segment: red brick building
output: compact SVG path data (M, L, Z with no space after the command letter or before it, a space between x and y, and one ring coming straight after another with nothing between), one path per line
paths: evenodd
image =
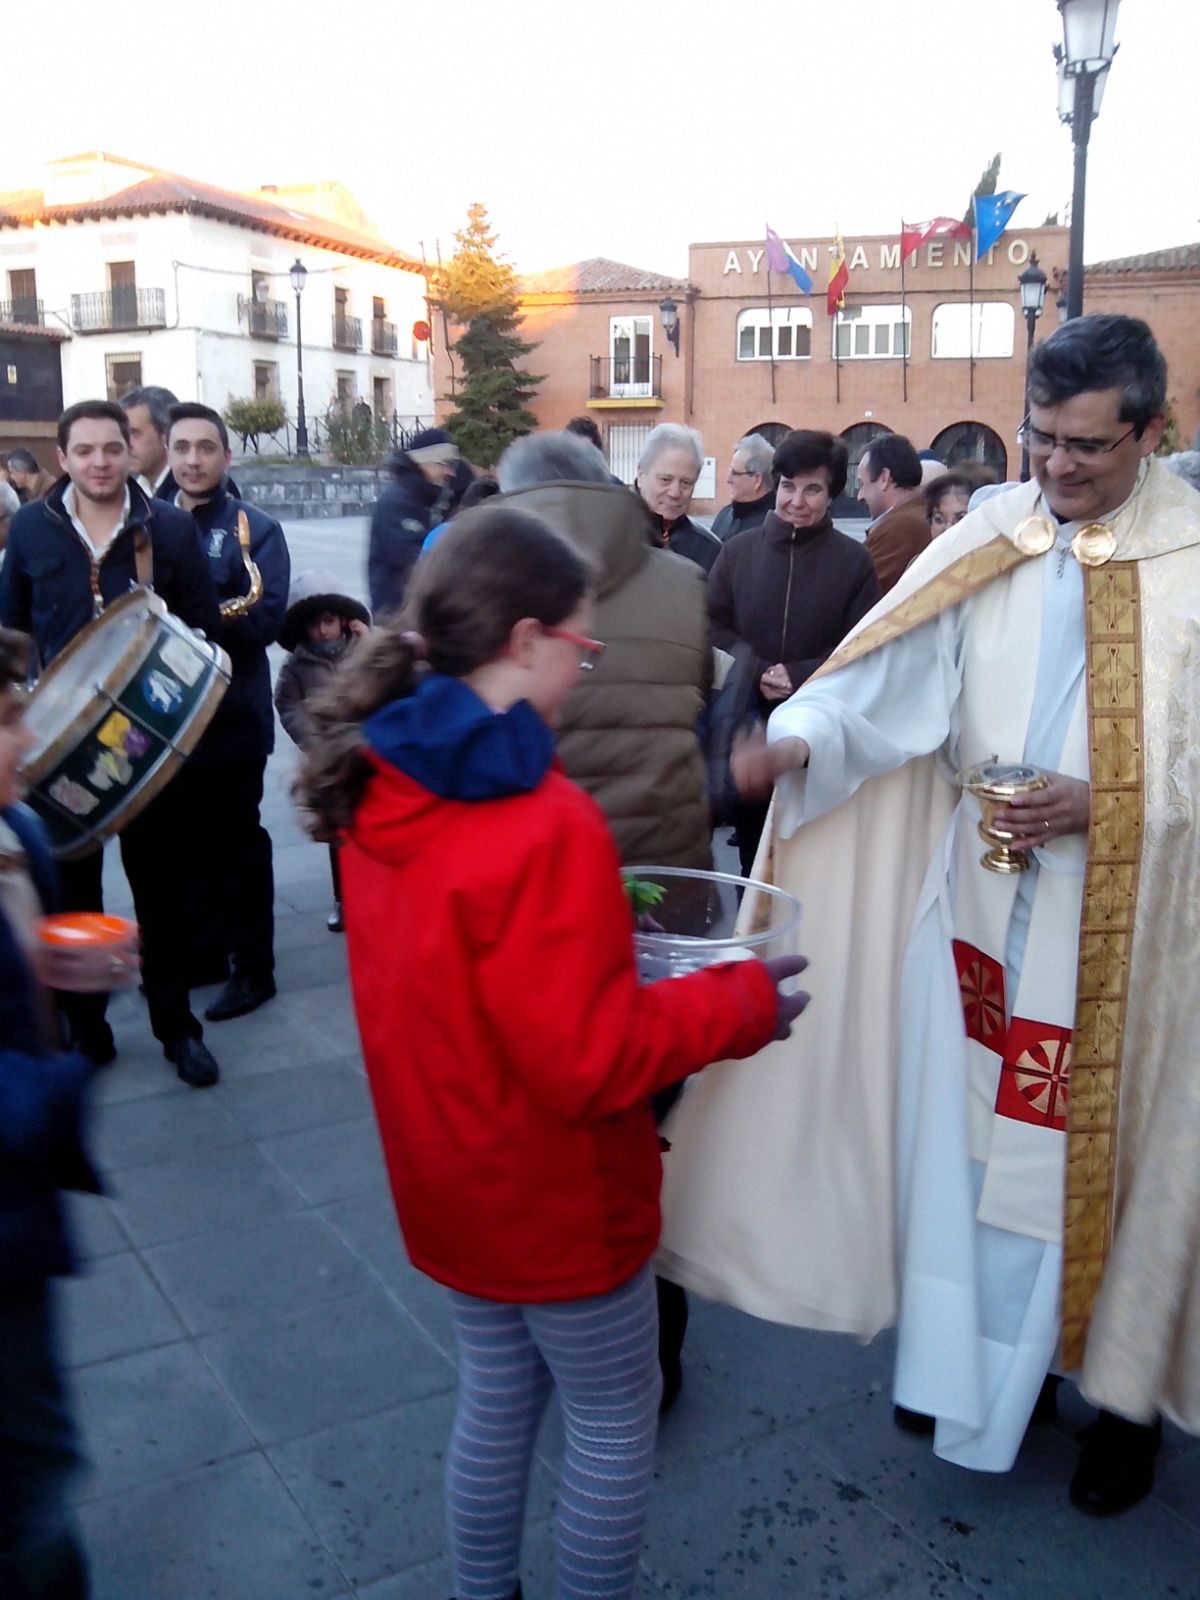
M844 310L831 320L824 303L834 240L789 241L814 283L811 294L802 294L786 274L767 273L761 240L690 245L688 279L682 282L599 258L523 279L524 337L540 343L528 366L548 375L531 406L543 427L556 428L580 412L594 416L605 438L613 471L630 480L641 442L660 420L682 421L700 430L708 457L696 497L697 510L709 512L726 499L724 477L734 443L752 428L769 434L799 426L826 428L846 438L854 462L874 434L891 428L947 460L985 460L1002 476L1016 477L1021 460L1014 437L1023 415L1027 334L1017 279L1035 254L1050 283L1036 338L1058 325L1057 292L1067 269L1067 228L1011 229L983 259L973 262L969 241L929 240L901 268L897 235L845 236L844 245L850 275ZM1172 399L1185 443L1200 422L1196 364L1200 351L1200 247L1088 267L1084 308L1142 314L1155 329L1172 365ZM445 354L437 353L435 392L445 398L449 388Z

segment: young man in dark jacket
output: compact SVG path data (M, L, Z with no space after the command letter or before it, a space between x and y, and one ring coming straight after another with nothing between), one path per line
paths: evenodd
M849 630L881 597L872 559L862 545L834 528L830 507L846 484L847 448L829 433L805 430L790 432L775 451L776 504L761 529L745 533L723 545L708 582L708 611L714 645L745 658L757 686L755 701L764 718L817 670ZM752 869L767 805L740 801L735 818L743 873Z
M230 657L233 681L182 777L191 808L188 836L194 840L195 896L200 909L199 959L232 961L232 972L223 990L204 1015L215 1022L246 1014L275 996L272 840L259 820L266 765L274 744L274 719L267 649L277 638L287 610L291 560L281 525L266 513L228 493L226 474L231 457L226 426L216 410L191 402L171 408L168 459L179 488L177 502L194 516L223 611L217 639ZM248 548L240 542L243 525L248 535Z
M26 673L22 637L0 628L0 1419L0 1595L45 1600L86 1600L87 1576L67 1505L67 1491L80 1459L56 1353L51 1278L73 1271L73 1258L60 1198L62 1190L100 1188L81 1144L82 1103L89 1068L82 1055L58 1051L49 1028L51 1015L29 952L37 947L32 918L54 908L53 864L34 814L16 803L17 769L30 743L22 725L24 700L16 687Z
M31 632L42 670L109 604L138 583L149 583L179 620L214 639L221 628L217 594L191 516L149 497L130 478L129 426L125 411L110 401L83 401L65 411L58 424L59 461L64 473L45 500L24 507L13 520L7 556L0 574L0 625ZM190 1011L186 974L180 957L189 917L175 778L121 833L121 851L143 937L143 978L152 1029L185 1083L202 1088L216 1081L218 1067L202 1043L202 1027ZM106 996L68 996L63 1005L79 1047L97 1064L105 1064L115 1056L114 1038L104 1018ZM102 910L102 848L60 866L61 896L67 909Z
M393 482L381 494L372 515L368 556L368 586L371 608L376 616L401 608L408 581L428 532L443 519L451 506L458 449L444 430L433 428L417 433L407 450L397 454L392 463Z

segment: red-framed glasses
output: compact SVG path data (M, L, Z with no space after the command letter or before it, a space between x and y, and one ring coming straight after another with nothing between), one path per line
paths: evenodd
M580 670L587 671L593 670L600 656L604 653L606 645L601 641L577 634L559 627L543 625L545 632L551 636L572 644L580 650L581 656L579 664Z

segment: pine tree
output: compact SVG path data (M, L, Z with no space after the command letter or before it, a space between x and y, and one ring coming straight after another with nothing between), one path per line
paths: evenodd
M467 228L456 234L457 252L441 273L436 302L464 329L452 352L463 368L451 398L457 407L446 420L447 429L467 459L483 467L492 467L512 440L532 431L538 423L526 405L544 378L524 370L518 363L538 346L522 341L517 333L520 322L519 289L515 270L495 250L497 238L488 225L486 207L477 203L469 206Z
M996 194L1002 158L1001 153L997 153L985 169L972 193L972 199L969 203L963 220L969 225L974 226L974 209L973 202L975 196L985 197Z

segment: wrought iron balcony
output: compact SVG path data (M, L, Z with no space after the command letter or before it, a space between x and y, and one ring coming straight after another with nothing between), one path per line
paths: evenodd
M589 401L642 399L662 401L662 356L632 356L611 357L591 356L590 361Z
M288 337L288 309L286 301L266 300L261 301L252 299L248 302L249 312L249 329L251 336L269 340L282 340Z
M360 318L335 315L333 319L333 345L335 349L358 352L362 347L362 322Z
M35 299L17 299L9 302L0 302L0 322L40 326L44 325L43 301Z
M372 323L372 353L377 355L396 356L398 352L397 330L395 324L381 319L375 319Z
M165 328L165 295L163 289L146 289L129 287L101 293L71 294L71 319L74 330L80 334Z

